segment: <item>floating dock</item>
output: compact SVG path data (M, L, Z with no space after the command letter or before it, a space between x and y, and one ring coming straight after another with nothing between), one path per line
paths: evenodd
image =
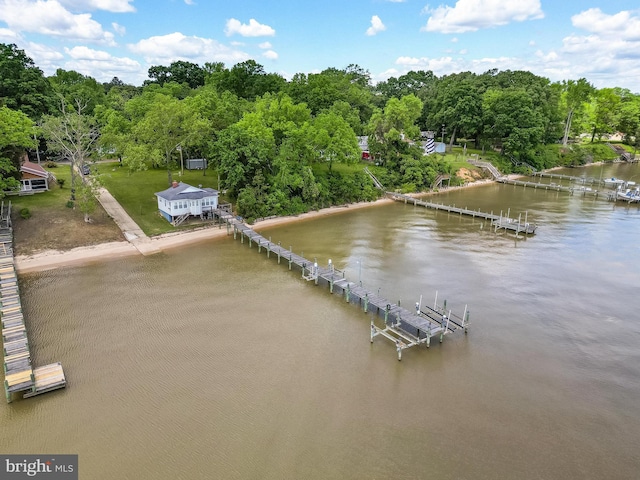
M518 219L510 218L508 212L506 216L493 214L493 212L489 213L457 207L454 205L446 205L423 201L410 196L392 192L388 192L387 196L397 201L403 201L405 204L410 203L416 206L421 206L430 209L438 210L456 214L470 216L474 218L479 218L491 221L491 224L495 230L503 229L516 232L516 235L521 234L534 235L537 228L536 224L527 222L527 212L525 212L525 218L523 223L521 214Z
M13 393L21 393L26 398L67 386L61 363L57 363L37 368L32 367L30 348L20 300L17 276L14 265L14 259L12 246L13 240L13 234L10 217L11 211L11 203L5 206L4 201L0 208L0 319L2 328L4 384L7 403L11 403Z
M376 336L381 336L394 342L399 360L401 360L403 350L420 345L430 346L432 337L442 342L445 335L458 331L467 332L469 327L469 311L466 305L462 316L454 315L451 310L447 310L446 299L442 305L437 305L437 294L433 307L422 307L419 301L414 310L407 310L399 304L395 304L363 287L361 283L352 282L345 278L344 272L335 268L331 262L326 266L321 266L317 263L294 253L291 247L287 249L256 232L237 218L225 211L217 210L213 214L227 225L227 233L231 235L231 229L235 240L239 237L242 243L247 240L250 248L255 244L259 253L264 249L268 258L275 254L279 265L283 259L287 262L290 271L294 266L300 269L303 279L328 285L330 293L338 293L344 296L346 303L359 302L365 313L372 311L385 320L382 327L376 325L372 316L370 339L372 343Z

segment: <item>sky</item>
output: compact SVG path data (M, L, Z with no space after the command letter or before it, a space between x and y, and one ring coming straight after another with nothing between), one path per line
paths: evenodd
M0 43L15 44L29 55L48 77L59 68L76 71L105 83L116 77L127 83L141 85L148 77L148 67L181 60L203 65L207 62L223 62L227 68L249 59L256 60L268 73L277 73L289 80L296 73L318 73L329 67L342 69L353 63L368 71L374 83L402 75L412 70L431 70L438 76L467 71L482 73L488 70L527 70L554 81L585 78L597 88L620 87L640 94L640 2L623 0L449 0L430 4L423 0L132 0L0 0Z

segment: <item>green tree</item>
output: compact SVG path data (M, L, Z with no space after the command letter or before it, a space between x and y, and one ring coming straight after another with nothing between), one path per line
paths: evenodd
M249 60L236 64L229 70L223 68L222 64L208 64L208 68L210 72L207 77L207 81L212 84L220 91L230 91L238 97L250 100L254 100L258 97L262 96L266 93L277 93L284 89L286 85L286 81L282 76L275 74L269 74L264 71L264 67L253 60Z
M20 182L14 177L18 170L16 165L21 154L28 148L33 148L37 145L34 139L34 125L27 115L20 111L16 111L0 105L0 197L4 196L4 191L20 189Z
M161 86L169 82L175 82L179 84L186 84L190 89L195 89L205 84L205 70L195 63L183 61L173 61L168 67L164 66L153 66L148 69L148 75L151 80Z
M586 81L583 77L576 81L570 80L563 82L563 99L566 107L566 118L564 124L564 133L562 143L565 148L568 144L568 140L571 130L573 119L575 114L583 109L585 104L594 92L593 86Z
M48 78L53 90L59 98L63 98L66 103L66 109L75 109L79 101L83 106L84 114L88 115L92 115L96 106L104 103L105 99L105 91L103 85L99 83L92 77L83 75L75 71L68 71L61 69L57 69L56 74Z
M604 134L608 134L613 133L618 122L618 106L620 105L621 99L615 89L611 88L604 88L596 91L591 101L589 111L589 120L592 132L591 141L592 143L597 135L598 139Z
M320 113L313 121L313 144L316 150L321 152L321 159L328 162L330 172L333 162L352 164L359 162L361 153L355 133L347 121L333 111L328 113Z
M485 132L496 144L500 145L503 154L512 155L521 160L525 160L530 151L541 142L544 132L544 120L540 112L534 108L532 99L525 89L509 88L507 89L490 89L484 94L483 101Z
M393 97L387 103L384 110L376 109L371 117L368 128L369 136L369 148L375 159L392 170L398 170L401 156L409 153L412 142L420 139L420 130L416 123L422 111L422 101L414 95L410 94L399 99Z
M60 115L55 116L49 115L43 117L41 124L41 130L46 140L49 150L59 154L70 162L71 174L71 199L75 200L76 179L90 160L95 150L99 135L98 127L93 116L85 114L87 106L82 100L78 99L74 109L69 109L65 101L61 101Z
M19 110L23 112L33 120L38 121L42 115L52 112L55 107L55 101L51 87L41 70L36 66L31 58L27 56L23 50L18 49L15 44L0 44L0 105L4 105L14 110Z
M636 149L640 144L640 95L631 95L623 101L619 109L618 124L617 129L624 134L624 139L626 143L633 145Z
M189 102L164 95L156 95L147 106L143 117L133 123L130 133L124 146L123 163L134 171L141 169L149 159L154 166L165 165L167 169L168 183L170 186L173 180L171 172L173 162L172 157L178 154L177 148L187 148L200 141L202 136L207 132L207 123L193 107Z

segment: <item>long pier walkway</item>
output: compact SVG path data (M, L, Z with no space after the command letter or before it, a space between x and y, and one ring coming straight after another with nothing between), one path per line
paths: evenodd
M534 177L547 178L553 179L556 178L562 180L566 180L582 184L583 185L605 185L604 179L597 179L593 177L572 176L568 175L564 175L551 172L537 171L529 174Z
M506 177L502 177L496 180L496 181L501 183L532 188L536 189L547 190L562 192L566 192L572 195L578 194L584 196L590 196L596 199L603 199L609 201L616 201L616 192L612 190L603 190L593 189L589 187L581 186L564 186L556 184L547 184L543 183L511 179Z
M11 403L13 394L23 392L23 398L30 397L66 386L66 380L60 362L37 368L33 368L25 323L21 304L12 246L13 240L13 233L11 225L11 203L6 206L3 201L0 210L0 319L2 328L4 384L7 403Z
M327 266L322 266L293 252L291 247L287 249L267 239L226 211L216 209L213 214L227 225L227 234L233 233L234 239L240 238L242 244L247 240L250 248L255 244L259 253L264 249L268 258L272 255L277 257L278 265L283 260L287 262L290 271L294 266L299 268L303 279L319 284L328 284L330 293L338 293L344 296L346 302L358 302L365 312L374 311L385 320L382 327L376 325L372 316L370 340L373 344L374 337L381 336L395 343L398 359L401 360L403 350L423 344L429 347L433 337L438 338L441 343L445 335L459 330L467 333L469 325L469 312L466 306L462 315L458 316L447 310L446 299L441 307L437 303L437 294L433 307L423 306L417 303L415 309L411 311L382 297L363 287L361 283L352 282L345 278L344 272L335 268L330 262Z
M525 211L525 218L523 223L521 214L518 219L510 218L507 212L507 216L494 214L493 212L489 213L457 207L453 205L438 204L417 199L410 196L392 192L387 192L387 195L394 200L412 204L415 206L421 206L430 209L445 211L451 213L489 220L496 231L500 229L515 231L517 236L520 233L534 235L537 227L536 224L527 222L527 214Z

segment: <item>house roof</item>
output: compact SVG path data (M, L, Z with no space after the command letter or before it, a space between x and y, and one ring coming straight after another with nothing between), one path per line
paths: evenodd
M155 195L166 200L172 201L173 200L199 199L207 197L217 196L219 192L209 187L202 188L198 187L194 187L183 182L177 183L174 182L174 186L170 187L163 191L155 193Z
M45 178L47 178L49 174L44 168L37 164L33 163L29 161L24 161L19 170L22 172L28 173Z

